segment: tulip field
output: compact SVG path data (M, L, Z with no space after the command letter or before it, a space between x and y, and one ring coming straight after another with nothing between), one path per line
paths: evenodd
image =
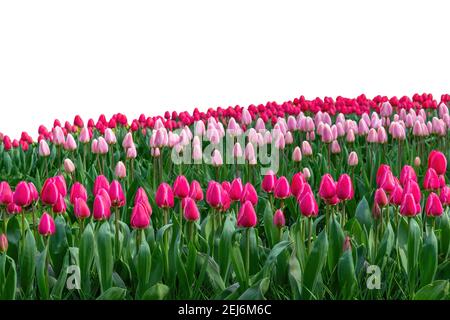
M307 99L303 97L282 103L270 102L258 105L227 107L189 112L167 112L163 115L142 115L132 121L123 114L115 114L109 120L102 114L97 121L76 116L72 122L55 120L52 126L40 125L35 141L26 131L16 140L0 132L0 299L34 300L133 299L257 300L264 299L289 300L450 299L450 185L447 159L450 155L450 95L442 95L439 101L430 94L416 94L411 97L374 97Z

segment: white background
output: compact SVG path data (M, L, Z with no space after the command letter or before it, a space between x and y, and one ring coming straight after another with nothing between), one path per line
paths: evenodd
M205 110L209 107L263 103L269 100L281 102L304 94L307 98L341 95L351 97L364 93L371 97L377 94L396 95L430 92L439 97L443 93L450 93L450 7L447 1L302 1L154 1L39 1L0 1L0 132L17 137L22 130L28 130L35 138L39 124L52 125L53 119L70 120L78 113L85 119L104 113L108 116L116 112L125 112L131 119L143 112L149 115L161 114L166 110L192 110L196 106Z

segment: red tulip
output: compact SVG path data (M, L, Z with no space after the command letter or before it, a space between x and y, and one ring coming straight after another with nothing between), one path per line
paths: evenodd
M226 191L228 194L231 188L231 185L229 181L223 181L221 184L222 187L224 191Z
M108 179L103 175L98 175L100 176L97 176L94 182L93 191L94 196L98 194L101 189L106 189L104 190L109 191L109 187L110 187Z
M203 191L200 184L197 180L192 180L189 188L190 192L190 194L189 196L196 201L200 201L204 199Z
M13 201L13 194L8 182L4 181L3 180L0 184L0 205L4 205L5 206L9 204Z
M111 184L108 192L111 200L111 205L114 207L123 207L125 204L125 198L123 190L121 184L116 180L114 180Z
M28 185L26 181L22 181L18 183L18 184L13 195L13 199L14 203L18 206L25 207L29 206L31 203L31 195L30 190Z
M437 194L433 192L428 196L425 207L425 209L427 216L441 216L443 212L443 209L442 204Z
M400 209L400 213L404 216L413 216L417 215L420 211L420 206L415 200L413 194L409 193L406 193L403 198L403 200Z
M243 186L242 181L240 178L236 178L232 181L229 193L230 199L233 201L237 201L241 199L242 194L243 190Z
M281 176L276 182L275 184L274 193L275 198L280 199L285 199L289 197L291 193L290 192L290 186L288 181L285 176Z
M434 150L430 152L428 159L428 168L433 168L436 172L438 175L442 175L446 173L447 165L447 160L445 156L442 152L435 150Z
M337 183L336 190L336 194L339 199L344 201L346 200L350 200L352 199L354 195L354 191L352 181L349 175L347 174L342 174L339 178Z
M45 182L43 187L41 191L41 200L44 205L48 205L51 206L55 205L58 200L59 194L59 192L55 182L55 179L51 178L50 178L45 181Z
M388 198L383 188L378 188L375 192L374 200L377 205L381 207L388 205L389 201L388 202Z
M93 216L95 220L106 220L110 218L111 213L110 209L110 205L105 197L100 194L99 194L95 196L93 206Z
M159 208L172 208L174 205L174 195L172 189L170 185L164 182L158 186L157 192L156 190L155 201L156 203Z
M425 174L423 185L424 189L429 190L435 190L439 189L440 185L439 178L436 171L432 168L428 168Z
M293 175L291 183L291 191L293 195L297 198L299 198L298 197L302 191L305 184L307 183L303 173L300 172Z
M248 200L242 204L238 214L237 222L237 226L246 228L255 227L257 223L257 217L252 203Z
M38 227L38 231L41 235L46 236L53 235L55 232L55 223L52 217L46 212L44 212L40 220Z
M284 214L283 213L281 209L277 209L275 213L273 219L273 223L276 227L280 228L285 226L286 223Z
M206 194L206 201L211 207L215 208L219 208L222 204L222 196L223 190L220 184L214 181L210 181L208 185L207 191Z
M132 211L130 224L132 228L137 229L144 229L148 227L150 223L150 216L147 212L147 211L141 203L138 203L138 204L134 206Z
M256 205L258 201L258 197L257 193L255 189L251 183L246 183L244 186L243 191L241 197L241 203L243 203L248 200L249 201L255 206Z
M188 196L189 196L189 183L186 178L185 176L181 175L176 177L173 188L174 196L178 198L184 198Z
M303 215L307 217L314 217L318 215L318 206L316 201L312 193L308 192L307 192L299 199L300 210L302 214Z
M89 217L90 215L90 210L86 202L81 198L76 198L75 201L74 208L74 212L75 216L79 219L84 219Z
M188 197L184 199L184 216L186 220L191 221L196 221L200 218L200 214L197 206L193 198Z
M322 178L319 188L319 196L324 200L329 200L336 196L336 184L331 175L329 174L325 174Z
M75 182L72 187L71 189L70 196L70 201L73 205L74 204L76 199L79 198L84 199L82 200L87 201L87 192L85 188L81 183L77 182Z
M264 191L268 193L272 193L275 187L276 177L276 175L272 172L274 171L269 170L264 176L261 186Z
M66 205L65 198L60 194L58 194L58 198L56 202L53 206L52 209L54 213L65 213L66 211Z

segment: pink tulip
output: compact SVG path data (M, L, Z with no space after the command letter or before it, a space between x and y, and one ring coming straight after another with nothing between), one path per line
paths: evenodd
M64 149L69 151L73 151L77 149L77 145L75 140L71 134L69 133L67 136L66 140L64 144Z
M115 207L123 207L125 204L125 196L123 191L122 186L119 181L115 180L110 184L109 193L108 191L110 197L112 206Z
M44 212L39 222L38 229L39 234L46 236L53 235L55 232L55 223L52 217L46 212Z
M207 189L206 196L206 202L212 207L217 209L218 208L222 205L222 195L223 191L222 186L218 183L214 181L210 181L210 182Z
M334 180L330 174L326 174L322 177L321 182L319 188L319 196L324 200L330 200L334 197L336 196L336 184Z
M68 158L64 160L64 169L66 173L71 174L75 171L75 166L73 162L69 159Z
M91 213L90 214L90 210L85 200L81 198L76 198L75 201L74 208L74 212L75 216L79 219L84 219L89 217Z
M348 159L348 165L351 167L357 166L358 164L358 156L356 152L354 151L353 151L349 154Z
M44 205L48 205L51 206L55 205L59 197L59 192L54 179L51 178L46 180L43 187L41 191L41 200Z
M276 176L272 170L268 170L264 176L261 186L264 191L268 193L272 193L275 187L276 177Z
M66 212L66 205L65 198L60 194L58 194L58 198L56 202L53 206L52 209L54 213L61 214Z
M295 162L300 162L302 159L302 155L300 147L296 146L294 149L292 156L292 160Z
M139 187L136 193L134 201L134 205L137 205L138 203L142 204L148 215L151 216L152 214L152 208L148 199L148 197L145 191L142 187Z
M101 189L105 189L105 190L109 191L109 182L107 178L103 175L98 175L100 176L97 176L94 182L93 191L94 196L98 194Z
M78 198L80 198L84 200L85 201L87 201L87 193L85 188L81 183L77 182L75 182L72 187L71 189L70 196L70 202L73 204L75 204L75 200Z
M289 197L291 193L290 190L290 186L288 181L285 176L280 176L282 177L278 178L275 184L274 193L275 198L280 199L285 199Z
M121 161L120 161L116 164L115 171L115 175L118 179L122 179L126 177L126 168L123 162Z
M349 175L347 174L342 174L339 178L337 183L336 190L336 194L341 201L350 200L353 198L354 194L353 184L351 179Z
M313 152L311 146L308 141L303 141L302 144L302 154L305 156L312 156Z
M248 228L255 227L257 223L257 217L253 205L250 201L245 201L241 206L241 207L238 214L237 222L237 226L240 227Z
M420 205L415 201L414 196L410 193L406 193L403 198L402 203L400 209L400 213L404 216L413 216L417 215L420 211Z
M43 138L39 143L39 148L38 152L40 156L44 157L48 157L50 155L50 151L49 147L47 143Z
M13 195L13 202L18 206L22 207L26 207L30 205L32 200L30 190L28 184L24 181L22 181L18 183L18 184Z
M284 227L286 223L284 214L283 213L281 209L277 209L275 213L273 219L273 223L276 227L280 228Z
M393 191L391 192L389 200L389 203L398 206L400 206L402 201L403 195L403 189L400 185L396 185Z
M256 205L258 202L258 196L256 191L254 187L251 183L246 183L244 186L241 197L241 203L243 203L247 201L249 201L253 204L251 205Z
M85 127L84 126L81 130L79 138L79 141L84 144L89 143L90 139L90 137L89 130Z
M189 197L190 197L196 201L200 201L204 199L203 191L200 184L197 180L192 180L189 188L190 192L189 193Z
M188 221L196 221L200 218L200 214L197 206L194 199L188 197L183 200L185 200L184 205L184 211L183 211L185 219Z
M8 240L6 234L2 234L4 233L0 234L0 253L3 254L7 252L8 246Z
M440 185L439 177L434 169L430 167L426 172L425 175L423 183L423 186L425 190L435 190L439 189Z
M333 140L335 141L332 141L331 146L331 150L332 154L339 154L341 152L341 148L337 140Z
M303 196L298 199L299 204L302 215L306 217L314 217L318 215L318 206L316 201L312 193L313 192L306 192Z
M231 201L237 201L241 199L242 194L243 190L243 186L242 181L240 178L235 178L232 182L230 187L229 196Z
M155 201L156 203L159 208L172 208L174 205L174 195L172 189L170 185L164 182L158 186L157 192L156 190Z
M186 197L189 196L189 183L186 178L185 176L181 175L176 178L173 186L174 196L181 199Z
M117 143L117 139L112 129L108 128L105 131L105 138L106 142L110 145L115 144Z
M103 195L99 194L95 196L93 206L93 215L94 219L98 221L103 220L108 220L110 217L111 213L110 209L109 196L108 197L108 201Z
M380 207L383 207L389 204L388 198L386 194L384 189L380 188L378 188L375 192L374 200L376 204Z
M436 194L437 193L431 192L427 199L425 207L425 211L428 217L429 216L433 216L433 217L437 216L441 216L443 212L443 207L438 195Z
M447 165L447 160L445 156L442 152L434 150L430 152L428 159L428 168L433 168L436 172L438 175L442 175L446 173Z
M8 182L4 181L3 180L0 184L0 205L6 206L6 205L10 204L13 200L13 194Z
M147 212L143 205L139 203L134 206L132 211L130 224L133 229L146 229L150 224L150 216Z

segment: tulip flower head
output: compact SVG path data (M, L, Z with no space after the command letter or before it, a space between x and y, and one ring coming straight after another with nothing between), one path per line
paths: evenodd
M110 184L109 193L108 191L111 201L111 205L114 207L123 207L125 204L125 196L123 191L122 186L119 181L115 180Z
M253 205L250 201L247 200L242 204L238 214L237 222L237 226L239 227L248 228L255 227L257 223L257 217Z
M172 208L174 205L174 195L172 189L170 185L164 182L158 186L155 197L155 201L158 207L161 208Z
M283 213L281 209L277 209L275 213L273 219L273 223L276 227L280 228L284 227L286 223L284 214Z
M38 229L39 234L43 235L44 236L49 236L54 234L55 232L55 223L52 217L46 212L44 212L39 222Z
M8 240L6 234L2 234L4 233L0 234L0 253L4 254L5 253L7 252L8 246Z

